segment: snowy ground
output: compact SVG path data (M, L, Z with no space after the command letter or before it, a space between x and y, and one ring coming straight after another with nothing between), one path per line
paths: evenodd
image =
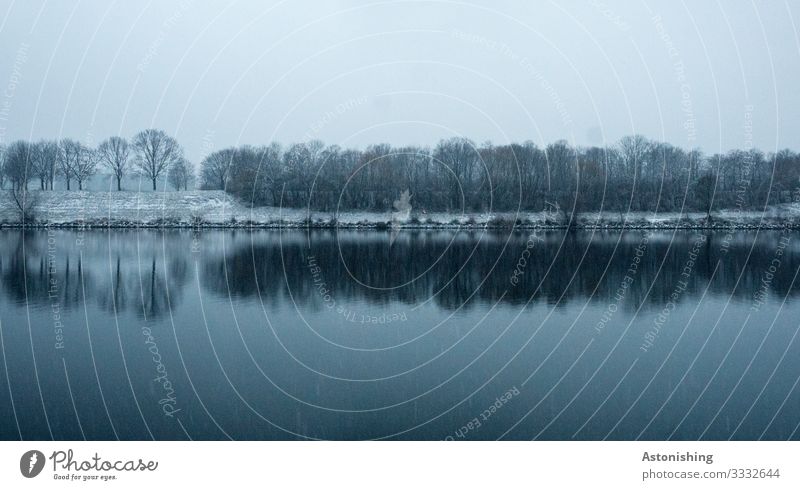
M402 219L390 212L340 212L337 217L331 212L309 212L304 209L283 209L272 207L251 208L238 202L222 191L151 192L143 193L132 191L111 192L93 191L32 191L33 215L37 225L105 227L161 226L174 227L206 226L211 227L257 226L264 227L338 226L342 227L463 228L507 228L514 224L522 228L547 227L564 227L563 216L536 212L504 213L422 213L413 211ZM773 228L788 225L800 228L800 207L787 205L770 208L764 212L730 210L716 211L711 224L706 223L704 213L646 213L594 212L581 214L576 221L579 228L699 228L705 227L734 228ZM19 214L6 190L0 194L0 226L18 226Z

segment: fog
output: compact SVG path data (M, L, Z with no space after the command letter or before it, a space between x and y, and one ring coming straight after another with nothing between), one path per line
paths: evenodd
M731 2L581 1L559 2L356 1L112 2L92 0L77 2L13 2L0 7L0 144L17 139L74 138L92 146L115 133L129 138L142 128L158 127L177 137L194 163L213 150L244 143L295 142L317 139L352 148L377 143L434 145L440 138L456 136L498 143L531 140L540 146L562 138L576 145L610 145L624 135L638 133L688 149L698 147L708 154L752 146L768 151L800 147L793 137L800 133L798 79L800 44L795 26L800 7L786 2Z

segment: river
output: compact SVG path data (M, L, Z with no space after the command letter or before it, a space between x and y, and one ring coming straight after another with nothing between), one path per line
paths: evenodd
M797 273L800 268L800 234L792 232L625 231L449 231L44 230L0 232L0 438L8 440L297 439L597 440L798 439L800 419L800 346L796 338L800 319Z

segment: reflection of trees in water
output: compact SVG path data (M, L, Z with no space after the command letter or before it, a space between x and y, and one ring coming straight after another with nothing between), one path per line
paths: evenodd
M3 294L14 302L22 304L27 300L32 305L48 305L56 304L65 309L82 306L85 294L86 302L95 302L103 311L131 311L141 316L156 317L166 313L168 306L167 293L172 306L180 299L189 274L189 266L185 254L171 253L165 258L159 247L149 247L141 252L140 257L125 255L113 249L103 248L99 254L88 248L82 255L71 238L55 240L55 247L48 249L48 237L46 231L5 231L3 237L0 258L0 283L3 287ZM97 239L104 240L107 236L98 231ZM85 242L92 240L93 235L87 232Z
M534 300L551 303L594 296L595 301L610 303L628 272L643 234L626 231L615 253L619 232L572 232L564 239L565 231L536 232L544 241L536 241L516 285L509 282L528 240L529 232L513 232L506 250L502 249L508 235L496 233L425 231L401 232L390 247L390 232L322 231L306 232L209 232L202 234L201 277L203 286L220 295L247 298L259 294L267 305L286 300L290 291L297 303L308 308L324 307L309 261L312 256L319 269L318 279L324 281L334 301L363 300L381 306L393 300L414 305L435 295L433 302L446 309L495 301L502 296L505 303L522 305L535 293ZM179 232L86 232L83 248L75 246L72 232L61 231L55 246L55 274L49 274L47 231L4 231L0 243L0 283L3 295L14 303L60 304L65 309L83 304L83 297L107 311L127 311L150 318L164 314L169 306L168 297L174 307L191 276L191 234ZM722 252L723 233L711 234L696 259L684 299L706 288L718 260L721 265L709 288L710 294L729 294L748 302L762 285L762 278L776 255L780 231L759 232L757 244L748 258L756 233L736 233L727 254ZM695 232L653 233L621 307L640 306L651 286L647 303L663 306L674 290L697 236ZM787 295L800 260L792 250L800 235L793 233L777 274L767 286L777 296Z
M201 272L204 285L219 294L246 297L259 294L267 304L284 298L290 290L297 302L315 302L320 297L308 262L311 255L320 269L320 276L334 299L362 299L379 305L394 300L414 305L438 292L434 300L441 308L454 309L477 301L490 302L502 297L505 303L524 304L533 295L535 300L553 303L586 298L590 295L598 302L612 302L632 263L643 235L639 232L625 232L615 252L619 232L570 232L561 245L565 231L538 232L545 242L535 242L517 285L512 285L510 279L528 239L528 233L513 233L505 252L503 248L507 235L487 234L477 242L479 235L418 232L403 233L404 237L389 245L389 233L367 232L339 232L311 232L309 243L302 239L286 240L293 234L284 232L281 246L277 233L256 233L246 245L234 246L226 256L205 260ZM723 233L706 233L707 239L694 262L684 298L703 291L708 284L710 293L730 295L747 300L759 289L764 272L774 258L780 232L761 232L749 259L748 253L757 234L741 232L726 254L722 252ZM661 232L652 234L634 274L634 282L625 292L624 306L630 308L640 306L649 290L648 303L658 306L666 303L673 292L698 238L697 232L679 232L675 234ZM787 249L780 269L769 286L774 294L783 296L789 292L793 273L800 265L797 255ZM714 279L709 285L717 260L722 262ZM359 284L354 277L372 288ZM410 281L405 287L393 288Z
M141 312L146 319L160 316L168 311L170 307L175 307L182 294L188 273L188 267L185 259L178 257L173 257L171 261L167 263L167 273L157 267L157 260L153 256L150 267L147 271L142 263Z
M27 288L27 295L40 296L47 296L48 283L46 279L42 281L35 279L46 273L45 256L39 252L35 243L23 243L23 236L30 237L32 232L26 231L2 231L5 237L3 250L0 254L0 281L3 286L3 294L16 303L23 303L26 298L26 289L25 276L26 272L31 278L33 283ZM29 249L24 251L40 255L37 267L30 267L26 270L23 250L25 246Z

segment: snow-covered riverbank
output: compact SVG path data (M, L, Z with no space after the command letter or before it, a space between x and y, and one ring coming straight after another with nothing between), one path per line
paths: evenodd
M251 227L273 228L284 227L406 228L524 228L565 228L564 216L540 212L464 213L425 213L414 210L407 216L389 212L344 211L339 213L265 207L250 208L221 191L158 192L32 191L34 226L85 227ZM664 229L679 228L735 228L744 229L792 227L800 229L800 208L788 206L772 207L763 212L728 210L716 211L710 223L706 221L704 213L646 213L594 212L581 214L576 221L576 227L585 229L646 228ZM19 227L19 211L5 190L0 197L0 227Z

